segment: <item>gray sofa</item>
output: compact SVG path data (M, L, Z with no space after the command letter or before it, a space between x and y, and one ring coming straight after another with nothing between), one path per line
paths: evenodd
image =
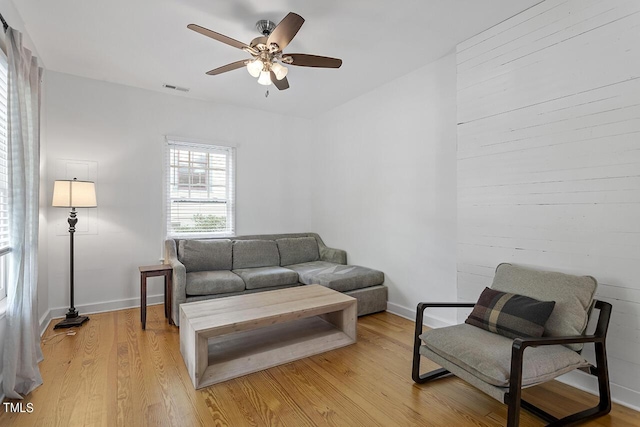
M344 293L358 299L358 316L386 310L387 296L387 287L383 285L384 276L382 272L364 267L347 265L346 251L327 247L316 233L298 233L294 234L252 235L229 238L197 239L169 239L165 241L165 262L173 266L172 317L174 324L179 325L179 305L183 303L310 284L319 284Z

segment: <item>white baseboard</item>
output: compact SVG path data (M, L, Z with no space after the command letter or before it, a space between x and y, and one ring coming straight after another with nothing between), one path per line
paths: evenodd
M612 391L612 401L621 405L627 407L636 411L640 412L640 392L615 384L609 383Z
M415 322L416 314L416 309L412 308L408 308L395 303L387 302L387 311L391 313ZM424 314L423 320L423 324L431 328L436 328L450 326L454 324L448 320L437 316L430 315Z
M581 371L575 370L574 371L556 378L558 381L587 392L591 394L597 395L597 381L595 377ZM622 386L612 383L610 383L612 401L637 411L640 411L640 393Z
M579 389L594 395L598 396L597 381L592 375L576 370L557 378L558 381ZM640 412L640 393L622 386L612 383L610 383L612 401L621 405ZM387 302L387 311L391 313L415 322L416 310L392 303ZM445 319L425 315L423 323L428 327L433 328L450 326L456 324Z
M40 331L40 337L43 337L42 336L46 330L51 320L51 310L47 310L47 312L41 317L39 321Z
M80 305L76 305L76 308L80 314L85 315L114 311L131 308L136 308L140 307L140 298L128 298L130 299L117 300L100 303L96 303ZM40 329L41 337L48 327L50 322L55 319L63 318L69 309L69 306L49 309L40 319ZM164 303L164 294L147 296L147 306L155 305Z

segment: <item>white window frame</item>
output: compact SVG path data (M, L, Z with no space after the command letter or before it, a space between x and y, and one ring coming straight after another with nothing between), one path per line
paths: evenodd
M9 245L9 196L9 171L8 148L8 107L7 103L8 85L8 66L6 54L0 48L0 85L4 85L0 89L0 302L7 298L7 259L11 249Z
M170 136L166 136L165 149L164 188L164 217L165 235L169 238L214 237L235 236L235 165L236 151L234 146L216 144L203 141ZM174 159L171 154L172 149L179 149L193 153L222 154L226 155L224 197L204 199L200 198L191 198L187 196L177 197L172 192L172 169L176 169L178 165L172 163ZM181 202L192 203L196 206L202 203L207 204L226 204L226 229L219 231L196 231L192 230L180 231L175 228L176 221L172 218L171 211L173 205ZM209 192L213 185L206 182L203 191ZM179 182L175 185L180 186Z

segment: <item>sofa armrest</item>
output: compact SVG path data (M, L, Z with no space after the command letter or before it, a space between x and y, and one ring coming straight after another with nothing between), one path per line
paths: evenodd
M347 256L346 251L340 249L330 248L325 246L320 248L320 260L323 261L335 263L345 265L347 264Z
M177 259L177 251L175 239L169 239L165 241L165 262L173 267L172 280L172 312L171 314L173 322L176 326L179 326L179 305L186 302L186 267Z

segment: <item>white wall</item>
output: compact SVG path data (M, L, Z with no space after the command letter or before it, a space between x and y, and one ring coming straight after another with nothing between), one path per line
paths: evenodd
M458 85L458 297L464 300L475 300L484 286L490 285L496 265L504 261L595 277L601 282L596 297L612 303L613 313L608 341L608 357L614 399L640 408L640 285L637 266L640 259L640 95L640 54L638 50L638 29L640 25L640 1L548 0L459 45L457 57ZM565 380L595 390L595 383L577 374Z
M139 305L139 266L157 263L163 248L163 216L162 191L164 135L182 136L224 144L235 144L237 148L237 234L307 231L308 204L305 191L307 175L297 158L304 157L305 148L297 142L308 140L306 120L224 105L220 105L52 72L46 74L47 94L45 106L47 113L47 161L51 166L48 171L46 194L49 206L59 158L88 162L90 168L97 164L96 179L98 206L93 212L80 211L75 243L75 304L82 313ZM69 305L69 240L66 209L47 207L51 223L48 229L48 250L49 305L53 316L62 316ZM148 294L158 296L149 300L159 302L162 294L161 280L156 277Z
M389 289L389 310L413 318L417 303L426 300L454 301L456 297L455 275L456 237L456 157L455 55L451 54L431 64L382 86L323 115L314 121L315 137L313 148L313 175L311 203L312 228L320 234L327 244L347 250L349 262L382 270L386 276L385 282ZM433 315L451 320L451 314L444 311Z

